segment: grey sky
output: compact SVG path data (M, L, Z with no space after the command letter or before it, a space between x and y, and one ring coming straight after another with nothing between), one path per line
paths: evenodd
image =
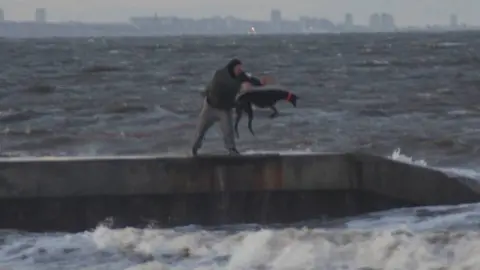
M171 15L200 18L215 15L232 15L238 17L250 19L267 19L272 8L280 9L284 18L295 19L302 15L321 17L338 22L342 20L346 12L352 12L356 24L365 24L368 20L368 16L374 12L388 12L394 15L398 25L448 24L449 16L452 12L459 14L459 21L469 24L480 24L480 0L295 0L194 0L0 0L0 6L5 12L6 20L32 20L35 8L40 7L47 8L48 19L55 21L75 20L104 22L119 21L127 21L130 16L147 16L157 12L159 16Z

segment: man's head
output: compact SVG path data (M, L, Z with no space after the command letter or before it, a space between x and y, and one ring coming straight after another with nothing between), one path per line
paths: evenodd
M227 69L230 75L235 78L243 72L242 66L242 62L239 60L235 58L231 60L230 60L228 64L227 65Z

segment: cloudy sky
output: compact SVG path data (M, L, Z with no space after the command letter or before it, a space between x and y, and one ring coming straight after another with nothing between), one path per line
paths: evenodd
M6 20L32 20L35 8L40 7L47 8L48 19L54 21L74 20L97 22L127 21L130 16L147 16L157 12L159 16L168 15L175 15L181 17L206 17L214 15L229 15L249 19L267 19L271 9L276 8L281 10L284 18L295 19L302 15L327 18L336 22L343 20L344 13L351 12L357 24L366 24L369 14L376 12L388 12L394 15L396 22L399 26L412 25L439 24L448 24L450 13L458 13L460 22L480 25L480 0L295 0L194 0L0 0L0 8L4 9Z

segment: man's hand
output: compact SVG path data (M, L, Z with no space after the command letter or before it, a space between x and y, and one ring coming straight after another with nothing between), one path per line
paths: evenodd
M244 92L245 92L250 90L252 86L251 83L247 82L243 82L241 86L241 90L239 91Z
M275 83L275 81L273 77L271 76L263 76L260 78L262 85L276 84Z

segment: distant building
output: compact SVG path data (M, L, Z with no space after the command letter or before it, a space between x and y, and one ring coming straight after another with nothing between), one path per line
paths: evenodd
M383 13L381 14L375 13L370 16L369 25L370 29L374 31L383 31L387 32L391 31L395 31L396 29L394 18L391 14Z
M391 15L392 14L382 13L381 18L381 27L382 31L394 31L396 28L393 16Z
M451 14L450 17L450 27L453 28L457 28L458 26L458 18L456 14Z
M45 8L37 8L35 12L35 21L38 23L45 23L47 21L47 17L46 10Z
M277 9L273 9L271 12L270 19L272 23L278 23L282 21L281 11Z
M373 13L375 14L370 15L369 22L369 28L370 28L375 31L379 31L381 28L381 19L379 14L377 13Z
M270 21L272 25L274 30L278 32L279 31L281 31L282 18L281 11L277 9L273 9L271 12L270 19Z
M4 11L3 9L0 9L0 22L4 21L5 20Z
M303 32L309 32L313 30L313 28L311 24L311 20L310 18L305 16L301 16L299 19L300 24L302 33Z
M345 16L345 27L349 28L353 27L354 24L353 19L353 15L351 13L347 13Z

